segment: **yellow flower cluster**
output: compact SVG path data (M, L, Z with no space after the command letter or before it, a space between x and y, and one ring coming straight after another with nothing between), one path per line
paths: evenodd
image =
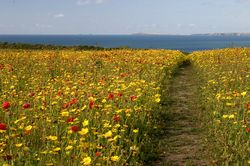
M0 163L15 163L15 165L133 165L139 165L138 157L142 144L149 140L147 134L152 125L154 110L161 100L160 88L161 80L165 77L170 81L171 74L176 67L183 59L184 55L180 51L160 50L133 50L127 49L104 51L45 50L21 50L1 49L0 54L0 100L2 108L0 110Z
M212 157L219 162L222 162L218 165L246 165L250 158L249 153L250 123L249 125L250 95L249 91L250 83L250 48L229 48L231 49L226 49L196 52L192 53L189 58L191 59L197 70L202 82L201 93L200 93L202 105L206 110L204 119L206 120L207 127L208 145L213 151Z

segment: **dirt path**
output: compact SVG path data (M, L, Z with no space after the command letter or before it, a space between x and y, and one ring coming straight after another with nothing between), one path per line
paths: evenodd
M173 80L172 85L170 91L170 101L168 105L162 108L167 111L165 115L165 122L161 125L165 125L162 136L159 141L159 150L161 155L159 160L152 165L169 165L173 166L190 165L208 165L204 159L204 149L202 145L202 131L201 122L199 118L201 112L199 108L197 98L198 84L192 65L186 65L181 67Z

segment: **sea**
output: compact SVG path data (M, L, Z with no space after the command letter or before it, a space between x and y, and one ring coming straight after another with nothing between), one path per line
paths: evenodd
M0 42L17 43L42 44L69 46L85 45L92 46L98 46L108 48L126 47L131 48L154 49L164 49L179 50L185 52L191 52L201 50L207 50L224 48L239 47L250 47L250 35L242 35L238 36L236 35L228 36L199 35L0 35Z

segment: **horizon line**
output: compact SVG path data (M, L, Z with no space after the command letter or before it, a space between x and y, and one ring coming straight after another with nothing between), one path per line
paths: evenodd
M200 35L212 35L227 34L231 34L238 35L236 34L243 35L250 35L250 32L219 32L205 33L201 33L185 34L176 34L154 33L148 33L141 32L137 33L126 33L122 34L116 33L118 34L98 33L97 34L91 33L85 33L81 34L77 33L73 34L73 33L64 34L50 33L46 34L36 33L22 33L4 34L0 34L1 35L42 35L59 35L57 36L66 35L97 35L102 36L121 35L136 35L140 36L147 35L160 35L179 36L183 36Z

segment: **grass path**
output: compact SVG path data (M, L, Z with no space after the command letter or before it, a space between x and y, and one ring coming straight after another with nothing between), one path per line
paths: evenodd
M160 159L153 163L152 165L200 165L208 165L203 157L205 156L204 149L202 145L202 130L200 118L201 111L198 104L197 98L198 92L198 82L193 69L192 65L182 65L179 69L174 78L172 82L169 97L170 95L170 100L167 105L162 107L165 111L162 123L163 126L162 135L158 140L159 144Z

